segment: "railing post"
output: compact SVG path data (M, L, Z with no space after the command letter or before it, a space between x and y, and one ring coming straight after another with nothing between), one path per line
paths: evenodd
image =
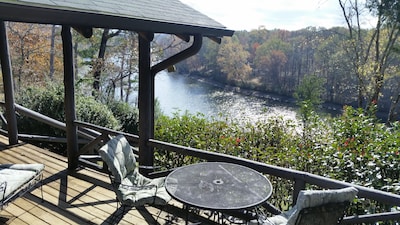
M14 89L12 69L11 64L9 52L7 34L5 25L5 21L0 21L0 57L2 72L3 81L4 89L5 101L7 125L8 132L9 144L13 145L18 143L18 132L16 116L14 94Z
M300 191L305 189L306 185L306 183L304 179L295 179L294 184L293 196L293 200L292 205L295 205Z
M75 170L78 166L78 145L77 128L74 123L76 119L75 104L74 76L73 53L72 40L71 27L63 25L61 33L62 37L63 49L64 75L65 99L65 111L66 127L67 145L68 167L69 171Z

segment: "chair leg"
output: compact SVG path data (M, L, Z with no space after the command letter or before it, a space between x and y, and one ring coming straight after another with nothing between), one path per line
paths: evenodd
M41 197L41 202L43 203L44 202L43 187L44 182L43 178L43 174L41 174L40 179L40 183Z
M128 207L125 205L124 205L118 201L117 202L117 206L116 210L112 215L110 219L110 223L113 224L118 224L118 221L121 220L125 213Z
M164 210L166 208L165 204L164 206L162 206L158 209L160 210L158 214L157 215L156 220L157 222L161 214Z
M183 206L183 211L184 209L186 214L185 217L185 225L197 225L201 224L201 222L189 223L189 222L190 206L189 206L185 204Z
M189 217L189 205L188 207L185 203L183 206L186 213L185 216L185 225L188 225Z

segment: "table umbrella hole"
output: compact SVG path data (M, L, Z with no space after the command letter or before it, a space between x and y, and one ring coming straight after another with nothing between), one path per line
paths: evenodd
M219 179L217 179L213 181L214 184L219 185L223 184L224 183L223 180Z

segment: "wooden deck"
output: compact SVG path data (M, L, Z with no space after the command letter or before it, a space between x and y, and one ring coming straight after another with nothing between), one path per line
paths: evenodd
M45 169L42 188L43 194L43 202L41 195L41 188L39 187L10 204L0 212L0 224L50 224L54 225L73 224L135 224L139 225L144 224L185 224L184 219L186 214L181 205L175 201L171 201L169 205L158 208L148 206L123 210L117 207L114 193L111 189L108 176L104 174L85 168L69 174L67 170L67 159L61 156L46 150L24 143L14 146L7 146L8 141L5 137L0 135L0 163L41 163L45 164ZM198 221L197 217L189 220ZM210 220L201 224L209 224Z

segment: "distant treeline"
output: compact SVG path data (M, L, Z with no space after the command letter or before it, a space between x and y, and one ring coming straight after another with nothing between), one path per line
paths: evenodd
M223 83L260 91L271 92L292 97L296 89L306 76L315 76L323 81L324 91L321 97L324 102L334 103L344 105L351 105L357 107L366 107L370 100L367 89L364 94L360 94L360 82L374 82L368 76L374 76L374 72L369 72L365 69L364 80L360 80L355 70L354 61L355 57L349 44L352 40L349 37L347 28L339 27L328 29L320 29L312 27L295 31L258 29L250 31L237 31L232 38L223 38L221 45L205 37L202 49L198 54L178 64L176 69L181 73L188 73L200 75ZM382 87L379 97L379 102L374 100L381 112L388 113L393 104L395 98L399 95L400 85L400 77L398 69L400 64L399 56L396 52L391 56L385 78L382 82ZM188 46L184 45L178 48L169 48L165 53L170 54L174 51L178 51ZM372 35L372 31L362 30L365 36ZM370 88L371 92L374 87L364 84L363 89ZM372 68L375 66L372 64L363 66ZM360 102L361 97L364 101Z

